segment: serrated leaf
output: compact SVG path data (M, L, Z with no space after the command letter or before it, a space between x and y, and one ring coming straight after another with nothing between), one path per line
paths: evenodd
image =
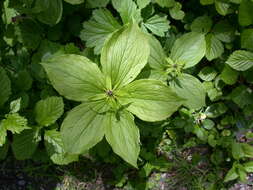
M100 53L106 39L114 32L121 27L119 23L117 21L107 9L99 9L93 11L93 15L91 20L83 23L83 28L85 28L81 31L80 38L83 40L87 42L86 46L91 47L95 47L94 51L96 55Z
M212 81L216 76L217 75L217 71L212 67L207 66L202 69L201 70L198 75L202 80L207 81Z
M169 10L170 15L173 19L178 20L180 20L184 18L185 14L182 10L181 11L182 6L179 2L175 2L174 6Z
M4 103L8 100L11 93L11 84L10 80L5 71L1 66L0 68L0 107L4 105Z
M167 16L161 17L158 15L154 15L154 16L148 19L144 24L144 26L150 30L153 34L163 37L170 27L169 23L171 23L167 20Z
M243 48L253 51L253 29L244 29L242 33L241 34L241 48Z
M176 92L177 95L185 100L182 104L191 109L199 109L205 106L205 102L206 92L203 85L198 79L191 75L187 74L182 74L170 82L170 85L173 91Z
M64 106L63 99L60 97L49 97L36 103L35 110L35 119L37 123L41 126L48 126L56 122L57 119L63 114L64 110Z
M11 131L13 133L19 133L26 129L30 129L29 128L27 125L27 119L21 116L17 113L11 113L13 114L8 114L6 115L6 119L2 120L1 125L2 123L2 127L3 127L7 130Z
M185 34L176 40L172 48L170 58L175 62L179 62L185 64L184 68L188 68L193 66L197 64L204 57L206 50L205 51L206 47L205 37L203 34L192 32Z
M253 2L249 0L242 0L242 1L239 7L239 11L238 15L239 23L241 26L247 26L253 24L253 16L252 12L253 8Z
M47 60L42 65L46 71L49 78L52 84L57 91L62 95L71 100L80 101L87 101L89 97L99 94L104 93L105 81L104 75L101 72L96 64L92 62L88 59L86 57L72 54L67 54L65 55L54 56Z
M196 18L192 23L191 26L191 30L194 32L204 33L204 34L209 32L211 29L213 23L211 18L210 17L205 15L206 16L201 16Z
M248 51L242 50L238 50L236 51L235 51L231 54L226 62L229 66L236 70L241 71L245 71L249 69L253 66L253 53Z
M158 121L163 120L169 117L180 107L182 103L182 99L177 96L171 89L161 82L157 80L146 79L142 79L133 82L120 89L118 93L117 93L119 101L121 105L126 105L126 109L138 117L142 120L147 121Z
M232 85L236 83L239 75L239 73L231 68L232 67L227 66L226 65L222 71L221 76L220 74L221 80L223 80L226 84L231 85Z
M205 37L206 41L206 58L210 61L219 57L223 54L224 50L224 49L223 45L221 41L214 36L216 35L210 34L209 34Z
M235 30L233 26L227 21L226 20L222 20L220 21L215 25L213 29L213 33L217 39L218 38L221 41L227 43L229 43L233 41L235 37Z
M103 73L111 80L112 88L117 88L125 85L129 83L134 80L146 64L148 59L150 50L149 49L148 39L146 35L138 28L137 24L129 24L123 28L113 34L103 47L101 55L101 62Z
M70 111L67 116L64 120L61 127L61 133L65 151L71 154L79 154L84 152L91 148L103 139L105 132L105 118L104 113L100 113L95 110L101 110L106 106L104 102L95 102L96 105L92 105L92 106L88 103L83 103Z
M174 6L175 2L175 0L155 0L155 1L159 6L164 7L168 7L169 8Z
M134 121L134 117L128 112L124 111L121 111L117 117L114 113L108 113L106 116L106 126L105 135L106 139L111 146L114 152L127 162L137 168L137 161L140 149L140 144L139 146L140 141L139 128L135 125Z
M65 2L75 5L80 4L84 2L84 0L64 0Z

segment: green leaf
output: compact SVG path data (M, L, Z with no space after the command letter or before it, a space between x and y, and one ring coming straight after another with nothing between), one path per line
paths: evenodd
M63 0L66 2L74 5L81 4L85 1L83 0Z
M247 26L253 24L253 16L252 12L253 8L253 2L250 0L242 0L242 1L239 7L239 15L238 13L239 24L242 26Z
M241 144L245 157L252 158L253 156L253 146L245 143L243 143Z
M154 15L154 16L148 19L144 24L145 27L149 29L152 33L158 36L164 37L165 35L165 31L166 33L169 29L170 27L169 23L171 22L168 21L166 16L162 17L158 15Z
M204 57L205 53L206 46L205 37L203 34L192 32L185 34L176 40L173 47L172 48L170 58L175 62L180 62L185 64L185 68L187 68L191 67L195 65Z
M140 9L142 9L146 7L151 1L152 0L137 0L137 4Z
M226 182L234 180L239 177L239 176L236 171L236 168L233 166L228 172L225 177L224 180L224 182Z
M205 102L206 92L203 85L198 79L191 75L187 74L182 74L170 82L170 85L173 91L175 91L179 97L181 97L186 100L182 103L187 107L193 109L199 109L205 106Z
M11 113L13 114L8 114L6 115L6 119L2 120L2 127L6 129L7 130L11 131L13 133L20 133L24 130L30 128L27 125L27 119L21 116L17 113Z
M106 126L105 135L106 139L111 146L114 152L127 162L137 168L137 161L140 149L140 144L139 146L140 140L139 130L138 128L135 124L134 122L134 118L129 112L125 111L119 113L118 117L113 113L108 113L106 116Z
M182 103L182 99L177 96L168 86L157 80L147 79L142 79L133 82L119 90L117 94L120 104L127 107L126 109L141 119L145 121L158 121L163 120L167 118L173 114L179 107Z
M232 42L234 40L235 36L235 30L233 26L227 21L226 20L222 20L220 21L214 26L213 30L213 34L214 34L216 38L223 42L228 43Z
M55 89L62 95L71 100L80 101L87 101L89 97L99 94L104 93L105 84L105 79L103 75L96 64L92 62L88 59L86 57L77 55L70 54L66 55L55 56L47 60L42 64L47 73L50 80Z
M22 98L21 97L17 99L12 101L10 104L10 113L16 113L21 109L22 103Z
M216 35L210 34L209 34L205 37L206 41L206 58L210 61L219 57L223 54L224 50L224 49L223 45L221 41L214 36Z
M10 80L7 75L5 71L1 66L0 69L0 107L4 105L4 103L8 100L11 93L11 84Z
M106 7L110 0L94 0L96 1L92 0L87 0L88 7L91 8L97 8Z
M174 6L175 2L175 0L155 0L155 1L159 6L164 7L168 7L169 8Z
M234 70L230 67L229 66L225 66L220 76L222 81L224 81L226 84L231 85L235 84L237 81L239 74L238 72Z
M151 36L149 38L150 50L150 54L148 60L149 66L154 69L160 70L164 70L165 72L166 62L166 57L167 57L160 43L155 37Z
M202 80L207 81L211 81L216 77L217 73L217 72L213 67L207 66L202 69L201 70L198 75Z
M35 110L35 119L40 126L48 126L52 124L63 114L64 110L64 105L63 101L61 97L49 97L44 100L40 100L40 101L36 103Z
M60 22L62 15L63 9L62 0L53 0L51 1L47 1L47 8L45 9L37 15L38 20L42 22L43 23L50 25L54 25Z
M38 144L40 140L40 137L36 136L38 135L36 130L34 129L30 130L25 130L20 134L18 134L14 135L12 146L12 148L15 158L19 160L23 160L31 158L35 151L36 151Z
M244 29L242 33L241 34L241 48L243 48L253 51L253 29Z
M149 49L148 39L146 35L140 30L136 24L130 24L125 27L114 33L104 46L102 50L101 57L101 63L103 72L107 78L111 79L112 88L116 88L127 84L134 80L146 64L148 59L150 50Z
M253 65L253 53L248 51L242 50L239 50L235 51L230 55L228 60L226 62L229 66L236 70L240 71L244 71L250 69Z
M230 9L230 3L222 1L223 0L215 0L215 7L217 11L220 15L224 16L228 14L230 10L229 7Z
M239 160L239 159L244 157L245 156L242 148L241 143L237 143L235 142L233 143L232 144L232 152L233 158Z
M133 0L119 0L121 1L116 0L112 0L113 7L118 11L124 24L131 22L133 19L138 23L141 19L141 14L140 9L137 8L137 6Z
M210 118L215 118L220 116L225 113L226 113L226 112L228 109L225 105L224 103L216 103L214 104L213 104L207 107L206 111L205 112L206 116Z
M251 172L252 174L253 170L253 161L248 161L250 162L247 162L243 164L244 168L247 172Z
M194 32L204 33L204 34L208 33L211 29L213 23L211 18L210 17L205 15L206 16L202 16L198 17L192 22L191 26L191 30Z
M44 140L45 138L45 145L48 153L51 159L55 164L64 165L65 165L78 160L78 155L69 154L64 151L63 147L63 143L62 141L60 132L59 132L55 130L46 130L45 133Z
M23 70L19 72L18 71L18 75L14 82L15 86L16 89L22 91L26 91L30 89L32 85L33 80L32 79L31 75L30 74L27 70Z
M6 143L7 131L6 126L3 125L1 121L0 123L0 147L4 145Z
M176 20L182 20L184 18L185 14L182 10L181 11L182 6L179 2L175 2L174 5L169 11L171 17Z
M105 132L105 117L104 113L100 113L95 110L100 110L105 108L107 103L101 102L95 102L95 104L83 103L70 111L67 116L64 120L61 127L61 132L64 148L67 153L74 154L79 154L84 152L91 148L103 139Z
M92 14L93 15L91 20L83 23L83 28L85 28L81 31L80 38L88 43L85 44L89 47L95 47L94 51L96 55L100 53L106 39L114 32L121 27L119 23L117 21L107 9L97 9L99 10L94 10Z
M234 89L233 90L228 96L228 99L230 99L235 103L241 108L243 108L247 105L253 104L253 94L251 93L249 88L243 85L241 85L239 86Z

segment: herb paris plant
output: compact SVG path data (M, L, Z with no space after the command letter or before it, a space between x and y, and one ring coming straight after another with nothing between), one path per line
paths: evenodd
M104 136L113 149L113 151L133 166L137 167L137 160L140 149L140 140L138 127L134 124L134 118L133 114L142 120L147 121L159 121L165 119L178 109L182 101L167 85L160 81L151 79L134 80L146 64L149 56L149 45L147 35L142 32L136 24L127 24L113 34L106 42L102 50L101 57L102 72L97 65L85 57L77 55L65 55L55 56L48 60L42 63L54 88L62 95L69 99L82 102L81 104L70 111L61 126L61 134L66 151L72 154L82 154L102 140Z

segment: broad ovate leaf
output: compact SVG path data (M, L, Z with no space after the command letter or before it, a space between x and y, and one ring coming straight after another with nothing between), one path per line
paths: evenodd
M71 100L80 101L87 101L89 97L99 94L104 92L105 85L104 83L105 79L103 75L96 64L90 61L90 60L83 56L77 55L70 54L57 56L52 57L42 64L47 73L48 76L54 88L62 95Z
M206 58L210 61L219 57L223 54L224 50L224 49L223 45L221 41L215 37L216 36L212 34L208 34L208 36L207 34L205 38L206 40Z
M182 98L180 98L166 85L160 81L151 79L143 79L132 82L123 88L117 93L118 99L121 105L126 106L126 109L141 119L145 121L160 121L165 119L169 117L181 106L182 102Z
M35 110L35 119L40 126L48 126L52 124L63 114L64 110L64 105L63 101L61 97L49 97L36 103Z
M8 99L11 93L11 84L10 80L7 75L5 71L1 66L0 69L0 107L3 106L3 105Z
M173 47L172 48L170 58L175 62L180 62L186 65L185 66L184 68L188 68L193 66L199 63L200 60L204 57L206 50L206 46L205 35L200 33L192 32L185 34L176 40Z
M184 98L185 100L182 104L191 109L199 109L205 106L205 101L206 93L205 89L203 85L198 79L191 75L187 74L182 74L170 82L170 87L171 85L172 90L176 92L178 96Z
M96 104L96 102L91 105L91 103L84 103L72 109L67 115L62 124L61 129L61 134L64 146L65 152L72 154L78 154L83 153L87 151L103 139L105 132L105 113L101 113L97 111L102 109L106 106L104 102L98 101Z
M110 38L105 44L102 50L101 57L102 70L106 77L110 79L113 88L117 88L125 85L129 83L134 80L146 64L148 59L150 50L149 47L148 39L147 35L142 32L136 24L129 24L124 27L113 34Z
M247 26L253 24L253 16L252 12L253 8L253 1L249 0L242 0L242 1L239 7L239 15L238 13L239 24L242 26Z
M114 152L127 162L137 168L137 161L140 150L140 139L139 130L137 126L136 126L134 122L134 118L132 114L126 111L118 112L118 116L114 113L107 113L106 118L106 126L105 135L106 139L112 148Z
M213 23L211 18L205 15L203 16L198 17L192 22L191 26L191 30L194 32L203 33L205 34L208 33L211 29Z
M245 29L241 34L241 48L243 48L253 51L253 29Z
M236 70L241 71L245 71L249 69L253 66L253 53L249 51L242 50L238 50L236 51L235 51L231 54L226 62L229 66Z
M239 177L239 176L236 171L236 168L233 166L228 172L225 177L224 180L224 182L226 182L234 180Z
M81 31L80 38L88 43L85 44L89 47L94 47L95 49L94 50L95 54L99 54L100 53L106 39L114 32L121 27L119 23L117 21L107 9L98 9L93 11L92 15L92 19L83 23L83 28L85 28Z

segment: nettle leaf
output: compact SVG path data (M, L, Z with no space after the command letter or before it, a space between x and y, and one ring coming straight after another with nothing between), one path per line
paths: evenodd
M40 100L40 101L36 103L35 110L35 119L40 126L48 126L52 124L63 114L64 110L64 106L63 99L60 97L49 97L44 100Z
M159 6L164 7L169 7L169 8L174 6L175 2L175 0L155 0L155 1Z
M184 68L188 68L193 66L197 64L204 56L206 51L205 49L206 49L205 35L199 33L192 32L185 34L176 40L173 47L172 48L170 57L174 62L178 62L186 64Z
M138 23L141 19L141 14L140 9L137 8L137 6L133 0L112 0L113 7L118 11L124 24L131 22L133 19Z
M131 113L125 111L121 111L116 117L115 113L108 113L106 116L106 126L105 135L106 139L111 146L114 152L127 162L137 168L137 161L140 150L140 139L139 130L137 126L135 124L133 115L131 115Z
M191 109L199 109L205 106L205 101L206 93L205 89L203 85L198 79L191 75L187 74L182 74L170 82L170 85L172 89L178 96L186 100L182 104Z
M129 83L134 80L146 64L148 59L149 53L150 52L147 35L140 30L136 24L130 24L125 27L114 33L111 37L105 44L102 50L101 57L101 63L103 72L106 76L110 78L111 82L113 88L117 88L125 85Z
M92 0L87 0L88 7L91 8L95 8L106 7L110 0L94 0L96 1Z
M146 7L150 2L151 4L151 0L137 0L137 4L140 9L142 9Z
M13 133L20 133L24 130L30 128L27 125L27 119L21 116L17 113L11 113L13 114L8 114L6 115L6 119L2 120L1 124L3 128L5 128L7 130L11 131Z
M217 75L217 71L212 67L207 66L202 69L201 70L198 75L202 80L207 81L212 81L216 76Z
M221 41L214 36L216 35L210 34L209 34L205 37L206 41L206 58L210 61L219 57L223 54L224 50L224 49L223 45Z
M95 47L94 51L96 55L100 53L106 39L114 32L121 27L119 23L117 21L107 9L99 9L93 11L93 15L91 20L83 23L83 28L85 28L81 31L80 38L88 43L85 44L89 47Z
M37 15L38 20L44 23L49 25L53 25L57 24L61 20L63 9L62 0L54 0L52 1L47 1L47 8L45 9Z
M10 80L5 71L1 66L0 68L0 107L4 105L4 103L8 100L11 93L11 84Z
M242 26L247 26L253 24L253 16L252 12L253 8L253 2L250 0L242 0L242 1L239 7L239 12L238 16L239 20L239 24Z
M62 95L71 100L80 101L87 101L89 97L94 96L92 95L100 94L104 92L105 84L105 78L96 64L92 62L84 56L75 55L71 54L64 55L54 56L47 60L42 65L46 71L49 78L52 84L57 91Z
M198 17L192 22L191 26L191 30L194 32L204 33L204 34L208 33L211 29L213 23L211 18L210 17L205 15L206 16L202 16Z
M253 53L248 51L242 50L238 50L236 51L235 51L231 54L226 62L229 66L236 70L241 71L245 71L249 69L253 66Z
M148 60L149 66L153 69L161 70L165 70L166 62L166 57L167 57L160 43L155 37L151 36L149 38L150 50L150 54Z
M64 120L61 127L61 132L64 148L68 153L73 154L78 154L83 153L95 145L103 139L105 132L105 113L100 113L95 110L101 110L106 106L104 102L99 101L92 105L88 103L83 103L70 111L67 116Z
M181 11L182 6L179 2L175 2L174 6L169 10L170 15L173 19L178 20L180 20L184 18L185 14L182 10Z
M66 2L74 5L81 4L85 1L83 0L63 0Z
M126 106L126 109L141 119L145 121L160 121L165 119L172 115L182 104L182 98L180 98L166 85L160 81L156 80L146 79L143 79L132 82L121 89L117 93L118 99L121 105Z
M253 52L253 29L244 29L242 33L241 34L241 48L246 48L244 49L252 50Z
M165 36L165 32L167 32L170 27L170 22L168 21L166 16L162 17L158 15L154 15L154 16L148 19L143 25L147 28L154 34L158 36L164 37Z
M51 159L55 164L64 165L65 165L78 160L78 155L70 154L66 153L63 148L63 143L62 141L60 132L59 132L55 130L46 130L45 133L44 140L45 138L45 145L48 153Z

